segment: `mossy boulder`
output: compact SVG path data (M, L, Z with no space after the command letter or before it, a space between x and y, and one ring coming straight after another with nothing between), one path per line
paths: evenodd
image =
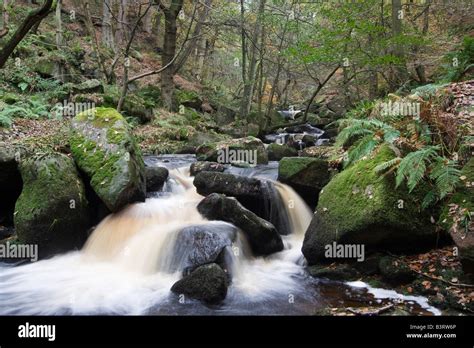
M323 159L306 157L286 157L281 160L279 166L278 180L294 188L297 193L311 205L314 207L318 199L319 191L330 181L329 162Z
M72 122L72 130L70 138L71 151L78 166L88 176L92 188L110 211L117 212L127 204L145 200L146 190L145 168L142 156L131 133L130 128L124 118L115 109L107 108L96 108L77 115Z
M364 244L366 253L377 250L407 251L436 246L437 234L429 213L421 209L421 204L425 193L423 189L418 189L409 194L405 186L395 190L394 178L392 174L380 175L375 172L375 167L379 164L394 158L394 152L387 146L382 146L372 158L360 161L335 176L323 189L320 193L318 205L310 225L306 233L302 251L310 265L322 261L329 261L325 256L325 247L334 242L341 244Z
M461 171L461 183L454 194L443 208L440 217L440 223L450 234L459 251L459 255L464 271L468 274L474 276L474 223L471 217L474 211L474 158L471 158Z
M221 154L225 154L227 151L230 156L233 152L235 155L242 154L246 154L249 156L251 150L251 156L256 156L256 160L257 164L268 164L268 156L263 143L260 139L249 136L250 137L234 139L215 143L207 143L200 146L196 149L198 160L219 162L225 164L226 161L218 161ZM247 152L240 152L245 151Z
M85 193L85 189L73 160L62 154L53 153L45 155L37 156L21 161L19 168L23 182L23 189L16 203L14 222L19 242L27 244L37 244L40 256L45 256L81 247L87 236L86 232L88 227L88 204Z
M298 151L294 148L284 144L279 144L273 143L268 145L267 149L268 155L268 159L271 161L280 161L282 158L287 157L293 157L298 156Z
M35 72L44 77L50 77L54 76L55 68L56 68L54 60L50 59L46 57L35 62L34 67L33 67Z

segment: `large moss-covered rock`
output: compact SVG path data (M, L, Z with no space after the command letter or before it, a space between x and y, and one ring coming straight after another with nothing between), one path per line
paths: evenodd
M443 208L440 218L440 223L450 234L459 251L459 255L463 268L465 272L474 276L474 223L471 217L474 211L474 158L471 158L461 171L461 184L447 203Z
M310 264L327 260L325 253L326 246L334 242L341 244L364 244L366 252L381 249L397 251L407 251L428 246L436 246L437 236L434 225L430 221L431 216L421 209L421 202L424 196L424 192L413 192L409 194L406 188L395 189L394 177L390 174L381 176L374 171L377 165L393 158L394 154L389 147L383 146L373 158L360 161L334 177L324 188L320 193L318 205L312 221L306 233L302 249L303 253Z
M306 157L287 157L280 160L278 180L293 187L310 205L314 206L317 201L319 192L329 182L330 178L329 166L328 161L323 159Z
M112 212L118 211L127 204L138 201L144 201L146 193L145 170L143 159L133 137L126 121L116 110L109 108L96 108L77 115L72 122L72 133L70 138L71 150L75 160L81 170L89 177L91 186L98 196Z
M234 139L215 143L207 143L200 146L195 150L199 160L204 161L212 161L217 162L220 156L218 155L224 151L230 151L229 153L243 150L248 151L252 151L252 154L256 153L257 164L268 164L268 157L263 142L257 138L249 136L250 137Z
M287 157L293 157L298 156L298 151L294 148L284 144L282 144L273 143L268 145L267 149L268 155L268 159L271 161L280 161L282 158Z
M38 244L40 256L46 256L58 252L66 251L76 247L80 247L85 240L88 226L88 211L84 185L81 180L73 160L63 154L49 154L44 156L27 159L21 162L20 170L23 181L23 190L16 203L14 221L19 242L29 244Z

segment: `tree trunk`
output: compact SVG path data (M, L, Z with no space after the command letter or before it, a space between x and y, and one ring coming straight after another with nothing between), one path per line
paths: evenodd
M427 82L426 76L425 69L424 65L417 59L417 62L415 66L415 70L417 74L420 83L422 84L426 84ZM429 28L429 14L430 10L431 0L427 0L426 5L425 11L423 19L423 24L422 33L424 37L427 33ZM415 48L415 57L419 52L421 47L417 46Z
M205 0L201 10L199 12L198 19L192 35L190 42L187 43L187 45L176 61L174 68L176 73L183 67L188 58L195 49L197 48L202 28L205 21L209 13L209 9L211 8L212 4L212 0Z
M254 31L252 36L252 40L250 52L250 56L249 69L246 81L244 81L244 89L241 107L241 118L249 122L248 117L251 110L253 95L254 90L256 81L256 76L257 54L258 42L261 38L261 31L266 0L260 0L259 5L258 14L256 22Z
M333 69L327 76L323 82L318 83L317 87L311 96L306 107L303 118L303 123L306 123L308 118L309 110L314 100L318 94L321 90L329 81L340 67L339 65Z
M62 50L63 40L63 36L62 19L61 15L62 7L62 0L57 0L55 17L56 21L56 45L58 50ZM62 62L55 62L54 77L60 81L65 82L65 70L64 66Z
M241 24L240 22L241 28L241 50L242 60L241 64L242 78L244 85L246 84L246 78L247 80L246 73L246 69L247 62L246 64L247 56L246 38L245 33L245 5L244 7L245 0L241 0L240 2L241 16Z
M9 23L9 17L8 8L9 4L8 0L3 0L3 4L0 7L1 14L0 19L0 38L1 38L7 35L9 31L8 25Z
M114 39L112 27L112 21L111 23L112 15L111 11L112 9L112 0L103 0L103 6L102 29L102 41L105 47L112 49L116 48L115 47L114 43Z
M53 4L54 0L45 0L41 8L34 11L30 12L23 22L20 25L13 35L5 45L0 52L0 69L3 68L6 62L17 46L22 40L26 36L33 26L40 23L49 14Z
M121 47L128 39L129 26L128 25L128 6L129 8L128 0L119 0L119 11L118 18L117 29L115 37L115 43L117 47Z
M403 46L400 44L394 44L393 53L398 59L399 61L396 65L395 69L396 73L393 80L392 84L392 88L396 88L404 84L408 77L407 69L405 63L405 58ZM392 37L399 37L402 33L402 5L401 0L392 0Z
M174 67L173 59L175 59L177 35L177 17L182 8L184 0L174 0L169 7L166 7L160 3L160 7L163 11L165 16L165 23L164 44L162 58L162 67L169 65L169 68L163 71L161 75L161 90L164 107L170 111L175 110L174 89L175 88L173 78L175 70Z

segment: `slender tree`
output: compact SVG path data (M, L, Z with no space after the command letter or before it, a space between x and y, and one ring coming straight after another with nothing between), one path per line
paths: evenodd
M165 5L163 1L161 0L157 3L162 11L163 11L165 19L165 23L164 44L162 58L162 67L169 66L161 74L161 93L164 106L169 110L175 110L174 95L174 83L173 78L175 71L174 63L176 59L175 55L176 53L177 31L177 18L182 8L184 0L172 0L169 5Z
M11 37L0 51L0 69L4 67L6 62L17 46L34 26L39 24L42 20L48 16L55 2L54 0L45 0L42 6L36 10L30 12Z

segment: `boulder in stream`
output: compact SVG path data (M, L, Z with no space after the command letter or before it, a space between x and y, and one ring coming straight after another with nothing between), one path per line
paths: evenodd
M148 192L153 192L160 191L168 178L169 172L167 168L163 167L150 167L148 166L145 168L146 172L146 187Z
M227 294L228 282L227 275L223 269L218 265L214 263L201 266L177 282L172 286L171 291L179 295L189 296L190 298L199 300L209 304L216 304L224 300Z
M212 221L205 224L187 226L180 231L174 244L173 256L171 266L173 272L178 270L183 271L184 274L188 274L198 267L207 264L217 262L226 247L230 247L237 237L237 228L231 224L223 222Z
M26 244L37 244L40 256L48 256L54 253L62 252L81 247L87 236L86 232L88 227L88 204L85 193L85 189L73 160L62 154L53 153L30 158L20 162L20 170L23 181L23 189L16 203L14 223L19 242Z
M283 243L281 238L274 226L269 222L261 218L243 206L234 198L215 193L208 196L198 204L198 211L206 218L212 220L220 220L230 222L242 230L246 236L252 250L255 255L268 255L283 250Z
M256 198L261 197L262 193L262 185L260 179L224 173L202 171L197 174L194 180L194 184L199 194L206 196L212 193L220 193L239 198L239 197Z
M72 134L70 138L71 151L78 166L89 178L92 189L105 204L110 211L117 212L129 203L145 200L146 192L145 166L140 152L133 137L129 126L123 116L114 109L110 108L96 108L84 112L76 116L72 122Z
M212 172L222 172L225 170L225 166L222 164L216 162L204 161L197 161L192 164L190 168L190 172L191 176L195 176L199 173L203 171Z

